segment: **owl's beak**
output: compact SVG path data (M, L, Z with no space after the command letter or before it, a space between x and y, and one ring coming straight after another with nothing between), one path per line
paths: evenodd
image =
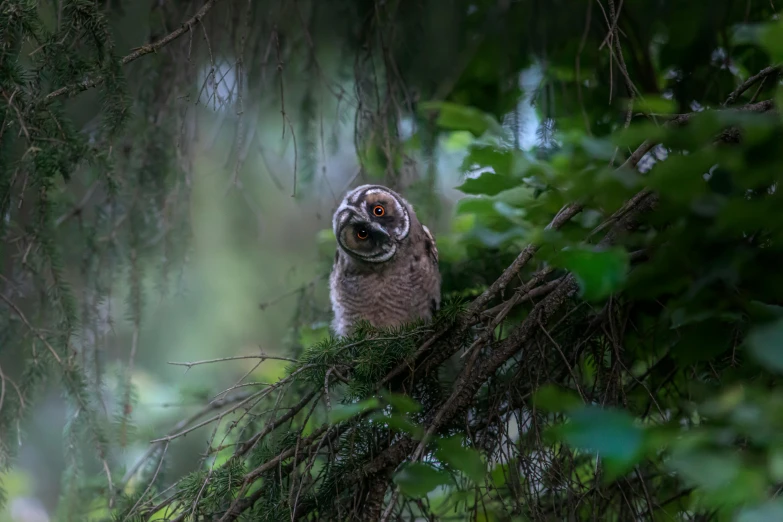
M391 237L389 233L380 225L376 223L371 223L370 226L374 232L378 235L378 239L382 239L382 242L389 243L391 242Z

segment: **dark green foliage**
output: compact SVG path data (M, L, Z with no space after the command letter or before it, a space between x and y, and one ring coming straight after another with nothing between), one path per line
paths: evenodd
M449 475L443 471L437 469L430 465L422 463L412 463L404 466L395 476L394 482L400 489L403 494L415 498L419 498L424 497L438 486L443 486L448 485L451 481Z
M435 457L440 461L462 472L478 485L483 484L485 477L486 467L479 454L476 450L464 447L460 436L439 440L437 444L438 448L435 453Z

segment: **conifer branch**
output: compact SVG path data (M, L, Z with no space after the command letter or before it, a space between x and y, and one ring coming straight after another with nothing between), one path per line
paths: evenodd
M162 467L163 463L169 447L168 441L164 446L163 450L160 457L155 471L147 486L144 491L139 497L137 501L133 506L126 516L126 519L128 519L134 515L137 509L148 493L152 487L156 480Z
M227 357L205 360L190 362L175 362L169 361L168 364L178 366L185 366L188 370L194 366L235 360L254 359L258 359L262 362L265 360L277 360L291 362L297 362L295 359L278 356L272 356L264 354L258 355L232 356Z
M218 410L229 404L239 401L243 401L255 393L253 392L241 392L225 398L209 403L188 417L180 421L169 431L167 436L173 436L212 410ZM119 488L122 489L144 463L154 452L158 448L158 443L153 442L145 452L125 474L119 484ZM166 436L158 440L166 443Z
M2 406L4 401L3 398L5 394L6 382L10 383L15 390L20 404L20 408L23 409L25 408L25 402L24 397L20 389L14 380L11 379L3 373L2 367L0 365L0 380L2 380L2 390L0 390L0 410L2 410Z
M62 365L62 360L54 348L38 329L37 329L30 323L25 315L18 306L2 293L0 291L0 298L11 308L27 327L46 347L58 363Z
M192 17L187 20L177 29L173 31L161 39L157 41L137 48L120 60L120 65L126 65L145 55L155 52L185 34L193 30L194 25L200 23L202 19L212 8L219 0L208 0ZM44 104L48 104L58 97L65 95L71 96L102 84L105 79L102 75L97 77L84 79L80 82L61 87L51 92L44 97L42 101Z
M161 438L151 440L149 444L154 444L164 442L169 442L177 438L182 437L195 430L210 424L221 419L230 413L238 409L252 400L265 396L274 388L270 388L259 392L255 392L246 397L228 409L221 412L192 426L186 428ZM215 403L217 404L223 401L219 401Z

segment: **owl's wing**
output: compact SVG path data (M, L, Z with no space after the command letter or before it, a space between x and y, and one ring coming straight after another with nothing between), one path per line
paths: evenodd
M425 234L425 249L433 261L436 267L438 266L438 252L435 241L433 236L429 230L425 225L421 225Z

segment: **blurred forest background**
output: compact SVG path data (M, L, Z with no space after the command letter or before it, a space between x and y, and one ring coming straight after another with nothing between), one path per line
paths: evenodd
M783 21L773 0L198 0L0 0L0 520L23 522L103 520L783 520L783 277L783 201L777 186L783 173L779 64L783 58ZM444 308L434 321L382 332L365 326L348 340L331 336L327 280L336 249L330 215L347 190L365 182L386 184L405 196L437 239L443 283Z

